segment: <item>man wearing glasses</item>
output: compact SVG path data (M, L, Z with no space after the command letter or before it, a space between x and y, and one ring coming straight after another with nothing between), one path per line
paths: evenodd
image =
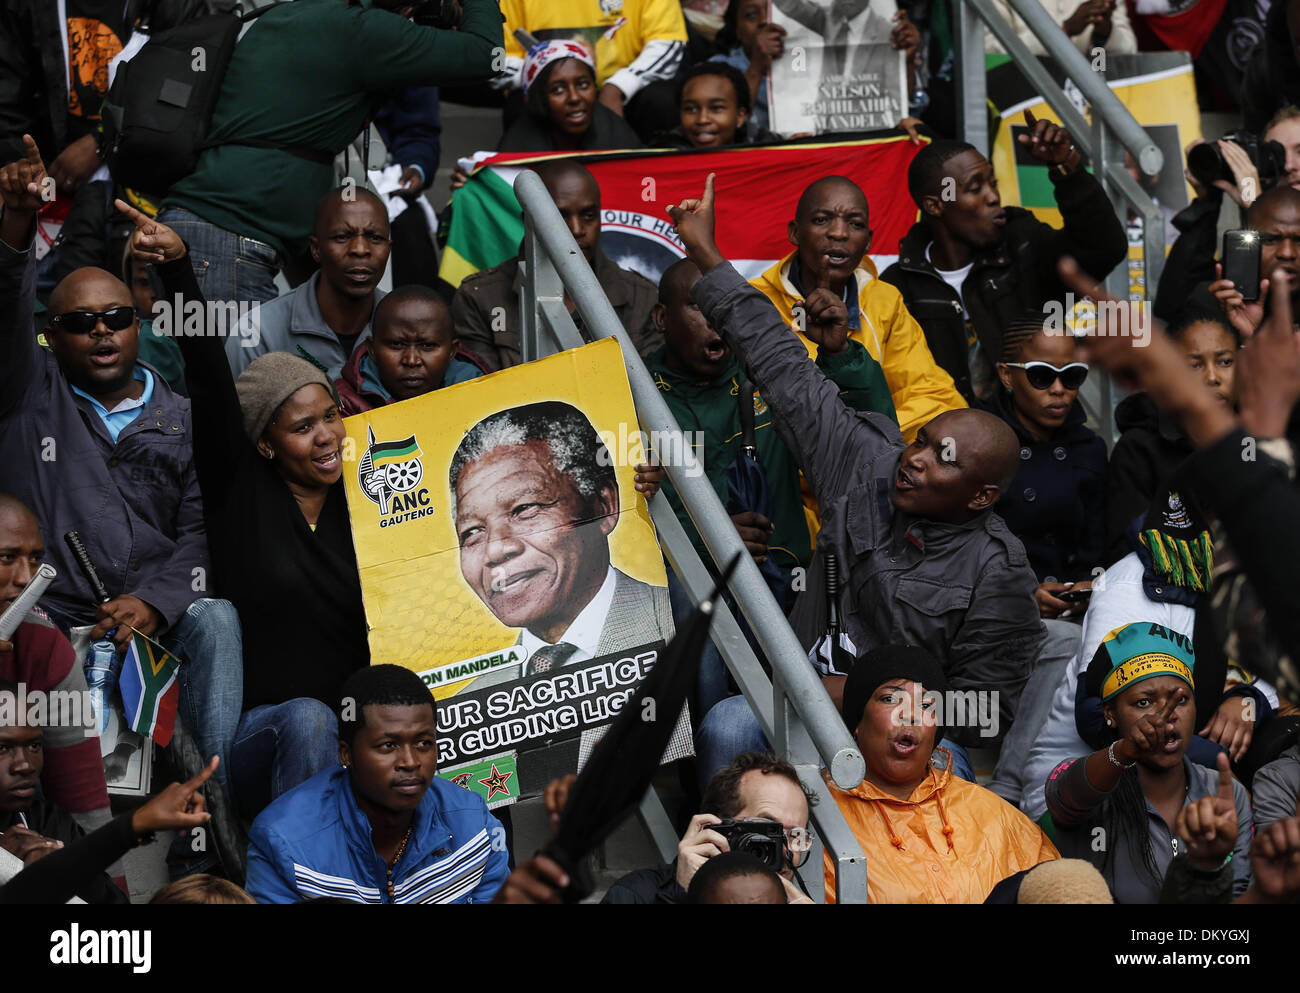
M1070 255L1094 278L1100 281L1128 254L1125 232L1100 183L1084 167L1067 130L1026 113L1027 130L1018 135L1018 161L1045 165L1064 226L1058 230L1036 219L1028 209L1003 206L991 164L976 148L962 142L934 142L919 151L908 170L908 188L923 217L899 243L899 260L880 277L899 289L908 310L920 325L936 362L951 375L968 404L990 400L998 384L994 369L1002 352L1001 338L1007 327L1027 310L1041 311L1048 302L1066 299L1066 291L1055 271L1061 256Z
M809 851L809 797L792 765L765 752L745 752L713 776L701 801L701 813L693 817L678 846L678 858L655 868L634 871L615 882L601 902L616 904L684 904L686 891L697 870L710 858L732 849L727 836L738 837L740 833L731 829L728 822L747 818L782 824L786 838L779 865L770 866L780 875L790 903L811 903L794 878L795 869L802 865Z
M110 633L121 650L134 630L160 641L181 658L178 716L193 734L203 756L222 755L216 778L223 783L233 726L226 727L214 716L232 710L237 720L242 687L208 679L212 671L243 671L239 620L230 602L206 598L212 582L200 494L192 459L190 403L170 390L160 373L137 360L140 324L129 289L110 273L90 266L75 270L56 286L49 300L50 319L44 331L49 351L41 347L31 325L35 296L34 223L47 177L34 140L25 136L27 156L0 169L0 414L0 485L31 507L47 537L46 555L59 573L41 603L65 633L72 626L93 625L92 641ZM101 604L61 538L72 529L80 532L109 599ZM233 655L233 661L217 666L214 659Z

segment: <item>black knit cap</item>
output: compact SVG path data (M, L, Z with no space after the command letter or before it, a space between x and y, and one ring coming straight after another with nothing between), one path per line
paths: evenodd
M842 698L842 715L851 733L856 730L871 696L880 685L893 680L920 683L927 692L944 693L950 688L940 662L924 648L909 646L886 646L867 653L860 657L848 674L844 684Z

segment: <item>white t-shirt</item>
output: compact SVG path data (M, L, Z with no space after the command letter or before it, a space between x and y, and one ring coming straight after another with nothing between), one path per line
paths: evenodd
M596 657L596 652L613 599L617 578L614 568L610 566L601 587L555 644L564 643L575 645L579 649L566 660L565 665L591 660ZM530 658L538 650L548 644L524 627L521 633L521 644L527 651Z
M932 243L926 246L925 253L926 260L932 265L939 276L957 293L958 299L962 306L964 320L970 318L966 310L962 291L962 287L974 264L973 260L964 267L954 270L943 270L933 263L931 256Z
M974 260L961 268L953 270L943 270L934 265L931 255L932 242L925 247L925 258L934 268L936 273L956 292L966 324L968 365L972 392L977 399L988 399L996 385L992 358L986 355L970 321L970 316L965 305L962 288L974 265Z

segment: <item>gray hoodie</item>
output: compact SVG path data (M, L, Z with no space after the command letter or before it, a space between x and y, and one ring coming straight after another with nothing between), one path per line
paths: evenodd
M888 644L923 646L941 660L953 690L997 691L998 718L996 734L983 739L975 726L949 732L959 743L989 746L1006 732L1046 635L1032 595L1037 585L1022 544L990 510L961 525L915 518L895 510L889 498L904 445L897 425L880 414L859 414L849 408L768 299L744 280L728 263L711 270L692 290L692 296L714 328L719 329L774 412L774 417L818 499L822 523L806 586L791 612L791 625L807 648L823 636L826 622L825 554L832 551L838 555L841 579L840 612L844 629L859 654Z

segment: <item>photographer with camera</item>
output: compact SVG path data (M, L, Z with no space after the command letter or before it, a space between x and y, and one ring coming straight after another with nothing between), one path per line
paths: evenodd
M789 903L812 903L794 881L794 872L807 857L809 807L812 799L802 785L793 766L769 753L746 752L712 778L701 801L702 812L693 817L678 846L678 858L653 869L636 870L616 881L601 902L608 904L684 904L693 877L708 860L725 852L745 852L757 858L780 875Z
M1215 290L1206 286L1220 278L1216 266L1218 221L1225 192L1238 206L1244 226L1251 226L1246 215L1260 196L1281 183L1290 182L1288 155L1283 143L1295 128L1281 113L1260 136L1244 130L1229 132L1215 142L1196 141L1186 147L1186 179L1196 193L1194 201L1171 220L1179 233L1171 248L1157 291L1153 313L1165 323L1177 323L1186 318L1188 309L1206 309ZM1300 180L1300 162L1295 175Z
M351 143L369 117L393 91L404 88L480 81L492 76L492 58L503 42L498 0L451 0L447 3L406 0L372 0L366 7L329 0L297 0L273 6L251 23L230 58L196 169L167 190L158 219L185 239L193 267L208 300L266 301L277 295L274 278L289 262L305 258L316 204L334 184L333 158Z

